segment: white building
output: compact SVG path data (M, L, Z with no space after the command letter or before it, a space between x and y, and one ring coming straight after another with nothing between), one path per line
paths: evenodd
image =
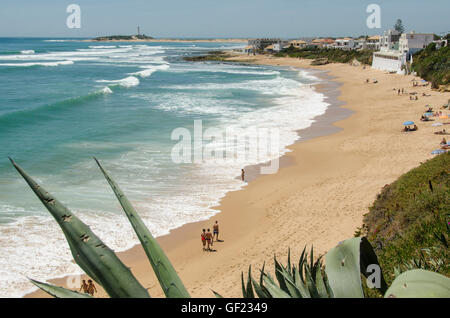
M349 38L345 38L341 39L337 39L335 42L335 46L333 47L340 49L349 50L354 49L355 45L355 41L353 39Z
M434 38L434 34L420 34L412 32L410 33L402 34L399 40L399 51L407 54L407 59L409 60L412 54L423 49L431 43L433 42Z
M380 50L385 51L394 50L398 50L398 43L401 35L399 31L393 30L386 30L383 35L380 39Z
M400 74L404 74L403 67L406 63L406 54L398 51L389 51L385 50L387 51L383 51L375 52L373 55L372 68L385 71L394 72Z
M434 36L433 34L417 34L413 32L405 34L401 34L395 30L387 30L381 38L381 43L380 51L373 54L373 58L372 67L376 69L404 74L408 65L407 62L412 62L412 54L423 49L428 45L433 42Z
M300 40L293 40L288 43L288 46L292 46L292 47L300 49L305 48L307 44L306 41Z
M367 38L366 44L366 48L368 49L377 51L381 49L381 36L377 35L376 36L372 36Z

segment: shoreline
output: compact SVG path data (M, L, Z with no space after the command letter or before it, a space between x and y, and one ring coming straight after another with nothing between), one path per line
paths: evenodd
M338 100L340 83L334 81L334 77L328 75L326 71L320 71L314 74L320 82L312 84L316 91L324 95L324 102L329 104L324 114L314 117L313 122L310 126L296 131L299 137L293 144L297 143L318 137L333 134L341 129L333 125L337 120L350 116L351 111L342 107L345 103ZM187 223L177 228L173 229L167 234L156 238L166 252L166 247L163 245L169 244L169 248L172 248L171 240L175 240L174 236L184 236L191 231L194 227L199 228L200 224L207 222L212 222L215 217L222 212L219 204L218 206L214 206L211 208L218 211L216 214L205 221L196 221ZM244 167L246 174L246 183L249 184L254 180L262 176L259 172L259 167L270 164L270 161ZM130 262L135 262L138 258L128 254L142 253L139 243L124 251L117 252L117 254L124 263ZM66 275L46 280L60 286L65 286L64 282L71 276ZM285 153L278 158L281 169L292 164ZM46 296L39 290L24 294L24 298L30 298ZM220 202L231 193L245 190L245 186L238 190L228 192ZM148 258L143 254L144 262ZM289 149L294 144L285 147ZM298 68L299 71L307 68Z
M380 136L371 124L371 117L378 115L358 106L360 100L369 97L374 104L387 103L394 98L394 93L385 89L380 92L383 98L377 102L370 96L355 96L351 94L357 80L362 88L383 86L362 86L364 72L386 80L399 77L370 69L358 68L342 64L333 64L311 68L308 61L285 58L273 58L256 56L256 64L283 65L326 71L333 81L340 83L336 109L350 109L345 113L329 115L333 108L331 104L324 115L317 116L314 123L300 132L312 131L287 148L292 152L285 153L279 172L273 175L263 175L253 180L243 189L227 193L218 207L213 207L219 211L212 219L187 224L158 239L189 291L193 297L213 297L211 288L227 297L240 297L240 271L246 271L249 265L259 268L265 260L272 271L271 258L275 252L284 261L289 246L295 259L305 244L313 244L317 252L323 253L343 239L349 238L361 223L362 217L380 189L386 183L394 181L400 175L427 158L426 153L419 152L417 156L401 157L404 166L393 165L386 170L386 159L371 141L366 138L367 128L371 137L378 137L386 141L395 133L400 134L396 126L389 136ZM152 297L163 296L141 247L138 245L129 250L117 254L127 264L145 287L149 287ZM217 243L218 253L201 253L199 235L201 228L211 226L214 219L218 219L225 237L225 243ZM423 107L409 107L412 101L403 101L402 113L415 112L420 113ZM432 92L443 101L449 98L449 94ZM65 278L50 280L50 282L64 286ZM34 292L24 297L43 297L43 292ZM334 131L329 134L325 133L324 125L330 125ZM394 118L394 122L400 127L402 118ZM400 79L406 87L408 75ZM248 60L249 56L236 56L237 59ZM383 172L375 170L376 166L385 168ZM427 149L424 141L419 150ZM205 268L205 261L213 266ZM370 175L373 179L360 179ZM363 89L366 95L373 92ZM428 92L429 88L417 88ZM364 146L369 147L369 151L364 150ZM315 137L314 130L320 134ZM358 136L363 129L363 136ZM374 159L366 152L371 152ZM422 134L422 128L417 133Z

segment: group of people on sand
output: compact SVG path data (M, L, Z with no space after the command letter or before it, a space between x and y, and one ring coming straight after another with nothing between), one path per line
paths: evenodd
M89 278L88 283L86 283L86 280L82 280L82 283L80 288L79 291L81 291L86 294L88 294L93 297L95 292L96 294L97 292L97 290L91 279L90 280Z
M372 83L374 84L378 83L377 79L373 79ZM370 79L368 78L367 78L365 83L369 84L370 83Z
M203 229L201 234L201 238L203 249L203 251L213 251L212 247L214 242L214 238L217 242L221 242L219 239L219 226L218 221L215 221L215 222L213 226L213 232L212 234L209 228L207 230Z
M415 125L411 128L409 125L404 127L403 131L407 132L412 131L417 131L418 129L417 125L413 124Z
M405 94L404 93L404 88L399 89L401 88L397 89L398 96ZM394 89L395 91L395 88Z

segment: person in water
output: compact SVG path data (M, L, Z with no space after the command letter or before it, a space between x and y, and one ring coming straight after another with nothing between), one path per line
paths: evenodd
M80 288L79 291L83 291L83 293L88 293L88 283L87 285L86 280L82 280L82 283Z
M241 177L242 181L245 181L245 173L244 169L241 169Z
M219 226L218 221L215 221L215 224L213 226L213 241L215 236L217 242L218 240L219 242L218 236L219 238Z
M92 297L95 295L93 294L97 292L95 285L94 285L92 280L88 280L88 291L89 295L91 295Z
M203 247L203 251L207 250L206 249L206 230L204 229L202 230L201 239Z

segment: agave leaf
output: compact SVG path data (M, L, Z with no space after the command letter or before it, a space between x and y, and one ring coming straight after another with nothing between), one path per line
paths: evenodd
M275 269L275 275L279 284L280 287L284 292L289 293L289 290L286 285L283 274L282 275L283 268L276 259L275 255L274 257Z
M102 242L90 229L90 228L79 219L62 204L34 181L25 171L10 158L12 163L60 226L68 242L75 261L86 273L105 289L106 292L112 297L118 297L149 298L147 290L135 279L129 268L124 265L113 251Z
M254 292L252 286L251 268L251 265L249 265L248 278L246 292L246 298L255 298Z
M301 256L299 260L299 272L302 282L306 283L305 282L305 279L303 273L304 264L307 257L307 255L305 255L306 250L306 246L305 246L302 252Z
M299 291L297 287L293 281L292 276L285 270L284 270L280 273L283 275L286 285L288 289L288 293L291 297L292 298L302 298L301 292Z
M245 299L246 297L246 289L244 279L244 274L245 273L241 272L241 282L242 294Z
M270 294L273 298L291 298L289 294L284 291L279 287L275 285L273 281L268 275L264 275L263 279L265 284L265 287Z
M263 286L263 276L265 272L264 273L265 265L265 260L263 264L263 265L260 271L260 276L259 285L262 286Z
M318 294L320 298L329 298L329 297L326 286L323 279L321 271L321 267L320 267L316 269L315 284Z
M311 296L311 298L320 298L317 288L315 285L315 282L311 272L311 269L307 266L305 266L305 276L307 284L307 286Z
M369 273L366 272L368 266L372 264L379 266L378 260L374 252L372 247L365 237L359 237L346 240L329 251L326 255L326 274L335 298L364 298L364 294L361 279L360 272L367 277ZM380 271L380 290L383 294L386 289L386 284L380 267L378 267Z
M225 298L213 290L212 291L216 298Z
M398 276L391 285L385 294L385 298L450 298L450 279L447 277L433 272L420 269L416 269L405 272Z
M327 277L325 277L327 276L323 277L327 293L328 293L330 299L331 298L335 298L334 295L334 294L329 284Z
M288 269L289 273L293 274L292 273L291 260L291 258L290 260L291 257L290 252L290 247L288 250L288 261L287 259L288 263Z
M309 291L306 285L301 278L299 272L299 270L296 270L294 274L296 287L297 287L300 292L302 296L302 298L311 298L310 292Z
M166 255L148 229L131 204L116 183L104 169L96 158L94 158L99 167L110 185L121 205L140 241L162 288L165 294L169 298L189 298L190 296L174 268Z
M265 287L259 284L252 278L251 278L253 286L254 289L259 298L272 298L272 297L268 291L267 291Z
M52 296L56 298L92 298L90 295L86 294L79 293L68 289L41 282L31 279L29 279L33 284L45 292Z

